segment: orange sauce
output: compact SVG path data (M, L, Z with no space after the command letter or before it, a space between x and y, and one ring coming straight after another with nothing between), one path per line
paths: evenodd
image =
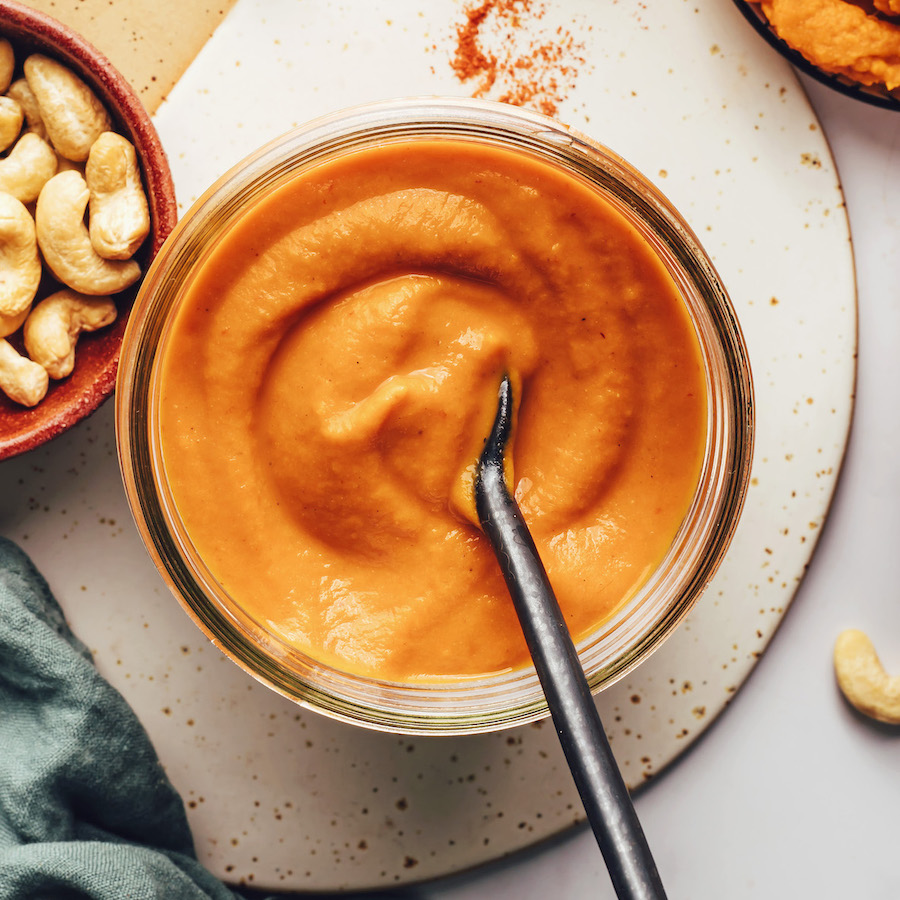
M638 590L667 551L694 495L705 447L707 398L701 354L683 298L650 246L611 204L575 178L520 153L456 141L423 141L360 151L297 175L246 211L213 248L188 285L164 348L158 411L164 464L177 509L200 556L237 605L279 640L341 670L402 682L449 679L499 672L528 663L528 654L503 580L486 539L471 521L471 472L496 411L497 384L504 369L515 373L523 385L512 457L516 495L576 640L591 632Z

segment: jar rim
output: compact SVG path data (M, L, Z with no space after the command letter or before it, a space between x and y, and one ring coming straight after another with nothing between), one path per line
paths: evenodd
M753 390L747 351L735 311L709 257L683 218L649 180L607 147L541 114L490 101L430 97L380 101L322 116L266 144L218 179L179 221L148 271L126 328L116 392L116 427L120 466L132 511L144 542L168 586L197 625L230 658L258 680L302 706L343 721L397 733L446 735L482 732L524 724L549 714L534 667L446 684L391 683L344 673L266 638L226 597L192 546L166 493L154 423L159 354L177 302L179 287L238 216L248 197L270 191L305 167L351 151L392 142L441 137L490 143L527 153L589 183L636 227L664 264L684 297L701 344L709 393L707 444L695 499L665 559L635 596L577 646L593 692L619 680L654 651L689 612L724 557L738 520L749 481L753 441Z

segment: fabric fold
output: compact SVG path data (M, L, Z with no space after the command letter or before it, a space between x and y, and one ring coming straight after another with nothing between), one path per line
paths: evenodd
M125 699L96 671L88 648L72 633L48 585L27 556L13 542L0 537L0 900L83 897L105 900L167 898L171 900L234 900L235 895L197 861L183 802L166 775L147 734Z

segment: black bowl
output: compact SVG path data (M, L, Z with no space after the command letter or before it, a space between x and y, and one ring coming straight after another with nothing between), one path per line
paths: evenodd
M733 0L736 6L755 29L770 45L799 70L821 83L841 93L866 103L883 108L900 110L900 88L890 91L883 85L865 85L846 76L827 72L813 64L779 37L762 11L759 3L748 0Z

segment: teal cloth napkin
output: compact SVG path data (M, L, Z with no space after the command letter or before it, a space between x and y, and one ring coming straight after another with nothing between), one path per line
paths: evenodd
M99 900L162 900L235 900L236 896L197 861L183 802L167 778L144 729L124 699L95 669L88 649L73 635L47 584L26 555L14 543L0 537L0 900L95 898Z
M48 585L26 554L9 540L0 536L0 900L243 900L198 863L182 799L168 779L145 730L123 697L96 670L89 650L72 632ZM400 893L376 894L382 900L399 900ZM248 891L246 896L262 900L263 894Z
M24 552L8 539L0 537L0 900L242 900L198 862L182 799L166 776L148 736L127 702L95 669L89 650L71 631L47 583Z

